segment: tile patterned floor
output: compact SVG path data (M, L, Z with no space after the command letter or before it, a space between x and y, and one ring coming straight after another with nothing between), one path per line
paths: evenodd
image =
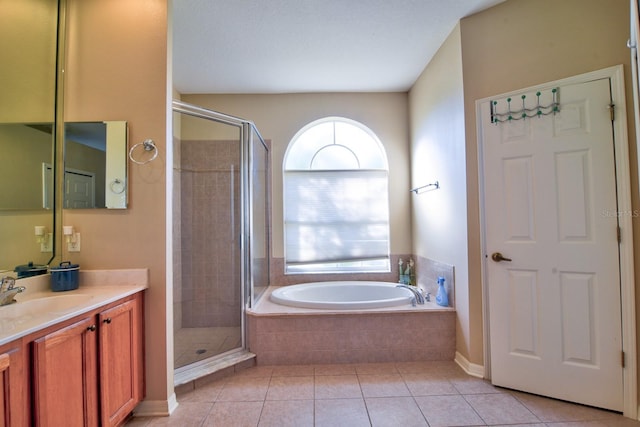
M178 426L267 427L302 427L306 426L331 427L387 426L391 427L426 426L433 427L499 425L542 427L623 427L640 426L640 423L611 412L495 387L486 381L468 376L454 362L417 362L409 363L284 366L260 366L246 369L232 376L216 380L198 388L178 395L179 406L171 417L157 418L134 418L127 422L126 427Z

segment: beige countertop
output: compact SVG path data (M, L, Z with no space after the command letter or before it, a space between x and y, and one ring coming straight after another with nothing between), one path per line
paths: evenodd
M23 286L27 289L15 297L16 302L10 305L0 306L0 345L4 344L82 314L141 291L148 288L148 269L127 269L125 270L88 270L79 272L79 288L71 291L55 292L50 290L50 274L20 279L16 282L16 286Z

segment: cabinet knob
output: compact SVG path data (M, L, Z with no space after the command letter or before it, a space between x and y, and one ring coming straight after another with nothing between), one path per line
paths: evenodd
M109 324L113 321L112 320L111 318L107 318L103 320L103 323Z
M87 330L92 332L96 331L97 328L96 325L92 325L88 327L87 326Z

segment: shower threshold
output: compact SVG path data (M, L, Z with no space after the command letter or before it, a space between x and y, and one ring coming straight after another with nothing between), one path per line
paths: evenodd
M226 369L255 358L255 354L243 349L233 351L229 352L175 369L174 374L174 387L180 386L220 371Z

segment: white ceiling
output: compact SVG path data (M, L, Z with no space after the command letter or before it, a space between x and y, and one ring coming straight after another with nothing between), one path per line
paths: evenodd
M308 92L368 92L405 91L409 89L460 19L505 0L185 0L173 0L173 82L179 93L285 93Z

